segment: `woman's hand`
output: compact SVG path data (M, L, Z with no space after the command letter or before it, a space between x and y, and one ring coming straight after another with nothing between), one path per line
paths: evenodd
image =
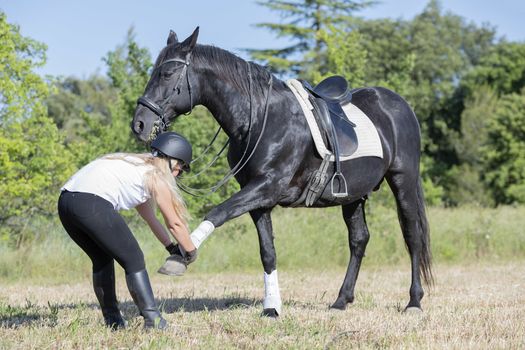
M195 261L197 258L197 249L195 249L189 252L186 252L177 244L172 243L164 248L170 253L170 256L180 256L182 262L188 265Z
M158 273L173 276L182 276L186 272L188 265L195 261L197 258L198 252L197 248L189 252L185 252L178 244L171 243L170 245L166 246L166 250L171 254L166 260L164 264L159 268Z
M174 244L173 242L164 248L168 251L168 253L171 255L182 255L178 244Z

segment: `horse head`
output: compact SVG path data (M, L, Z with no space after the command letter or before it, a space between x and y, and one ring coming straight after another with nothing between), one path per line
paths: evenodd
M194 88L197 83L190 74L192 52L196 44L199 31L198 26L193 33L183 41L179 42L176 34L171 30L169 34L166 47L162 49L157 59L143 95L138 99L133 120L131 126L133 132L142 141L150 141L167 129L171 121L180 115L191 111L194 105Z

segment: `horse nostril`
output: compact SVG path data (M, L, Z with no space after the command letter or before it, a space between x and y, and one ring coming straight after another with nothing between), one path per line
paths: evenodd
M140 133L144 130L144 123L141 121L137 121L134 128L135 132Z

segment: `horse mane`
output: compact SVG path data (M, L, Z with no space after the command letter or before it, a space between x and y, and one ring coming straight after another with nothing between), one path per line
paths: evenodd
M252 78L252 88L254 92L259 92L265 94L268 87L268 80L271 74L265 67L251 61L247 61L228 51L211 45L195 45L192 56L199 65L204 65L210 67L221 79L232 83L237 88L244 93L249 94L249 79L248 64L250 67Z

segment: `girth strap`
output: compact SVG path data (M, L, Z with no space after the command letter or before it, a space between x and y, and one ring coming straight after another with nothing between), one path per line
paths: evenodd
M307 185L307 193L305 203L307 207L312 205L320 196L322 191L326 184L327 176L327 172L329 163L330 155L326 155L323 160L321 164L319 169L314 172Z

